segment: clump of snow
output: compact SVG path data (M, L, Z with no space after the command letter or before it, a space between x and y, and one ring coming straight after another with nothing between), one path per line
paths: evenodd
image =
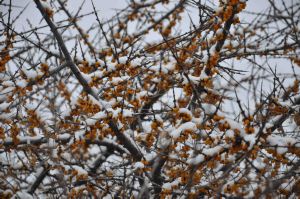
M100 102L93 96L92 95L88 95L89 100L90 100L94 103L92 104L98 105L101 109L102 106Z
M51 7L49 3L45 1L40 1L41 4L44 9L51 9Z
M222 36L223 34L223 30L222 29L218 29L216 32L217 37L218 36Z
M22 70L28 79L33 80L37 78L38 74L35 70L31 69L30 70L24 69L22 69Z
M137 98L140 98L146 96L151 96L154 94L149 91L142 91L137 93L136 94Z
M160 72L160 71L166 74L168 73L168 71L165 67L159 66L158 66L154 65L156 66L151 66L149 69L154 72Z
M24 191L20 191L18 192L11 198L15 199L19 198L26 199L33 199L33 196L30 194Z
M113 86L114 85L117 85L121 83L125 83L123 82L126 81L131 78L129 77L131 76L123 76L121 77L113 77L111 82Z
M3 111L9 107L10 103L8 103L4 102L0 104L0 111Z
M123 117L132 117L133 115L133 111L128 109L123 109Z
M0 73L0 80L4 81L3 82L9 79L9 76L5 73Z
M181 125L176 129L172 132L171 131L171 136L175 139L179 137L181 133L182 132L186 130L196 131L197 129L196 124L192 122L188 122L184 123Z
M205 112L205 113L210 115L215 113L217 109L214 105L205 103L203 103L202 106Z
M26 104L26 108L29 110L35 110L36 108L36 104L35 104L29 103L31 104Z
M81 167L76 165L72 166L73 168L74 169L78 172L78 175L88 175L88 172Z
M8 87L13 86L14 86L14 83L13 82L8 80L9 81L6 81L2 82L2 86Z
M171 183L167 182L163 184L162 187L163 189L167 190L171 190L172 188Z
M16 85L21 88L25 88L27 86L27 82L23 79L20 79L16 81Z
M4 100L7 94L8 93L12 92L15 88L16 87L8 87L6 88L2 90L1 89L0 96L0 101L5 101L3 100L2 100L3 98Z
M102 78L104 74L102 71L101 71L98 70L94 72L90 74L90 77L93 77Z
M167 133L168 132L161 132L160 137L159 135L158 146L159 148L164 149L168 147L171 142L171 140Z
M245 130L243 129L241 124L229 118L226 118L225 121L227 121L227 122L230 126L231 129L236 129L240 131L241 132L243 132Z
M205 156L201 154L199 154L195 157L187 160L187 163L192 165L196 165L204 161L205 160Z
M66 133L58 135L58 139L61 140L66 140L70 138L71 137L70 134Z
M243 35L244 33L244 29L242 27L238 27L235 32L235 33L239 35Z
M142 64L143 60L140 58L135 58L135 59L131 61L131 65L134 67L136 67Z
M153 151L149 153L146 153L144 156L146 160L146 161L150 162L151 161L155 158L157 154Z
M101 152L100 148L96 145L92 145L89 149L89 152L92 156L100 154Z
M171 190L173 186L177 186L181 180L179 178L177 179L176 179L172 182L167 182L162 185L162 188L166 190Z
M119 57L118 59L120 64L126 64L126 63L128 59L127 57L123 56L124 57Z
M107 70L110 72L117 70L116 69L115 65L113 63L109 62L107 62Z
M287 181L282 183L280 187L282 188L280 189L283 189L287 191L292 191L293 188L296 182L295 179L291 178L293 179L291 179Z
M55 140L51 138L49 138L48 143L48 147L52 148L56 148L57 146L57 144Z
M92 79L90 75L83 73L81 73L82 77L85 79L88 84L92 82Z
M262 158L258 158L254 160L256 161L253 162L253 164L256 168L261 169L265 168L266 164L260 159Z
M145 167L145 165L141 162L136 162L133 166L134 170L139 169L141 169Z
M33 174L29 175L26 179L26 182L29 184L33 184L36 180L36 176Z
M106 110L112 113L112 117L115 118L117 118L120 112L121 114L122 112L123 117L132 117L133 115L133 111L129 109L124 109L120 108L114 109L110 108Z
M216 146L212 148L207 148L203 149L202 153L208 156L213 156L220 152L223 148L224 147L217 145L219 146Z
M250 149L253 148L254 145L256 141L256 134L246 134L243 136L245 141L249 142L249 147Z
M12 163L12 167L15 169L20 169L24 166L23 165L21 161L16 161L13 165Z
M193 117L192 118L192 122L196 124L197 125L201 125L203 122L203 117L200 116L199 118Z
M283 137L276 135L271 135L267 137L267 141L271 146L275 146L278 154L283 154L287 152L287 147L290 146L294 145L296 142L296 140L294 138L290 137ZM276 147L277 146L279 147Z
M164 65L164 69L165 68L170 72L174 71L175 69L175 64L171 63L167 63L169 64Z
M232 42L231 40L231 44L233 48L237 48L239 46L239 42L237 40L233 40Z
M181 113L189 115L191 118L192 116L192 114L190 110L186 108L180 108L179 111L179 113Z
M234 132L233 131L229 129L229 131L228 129L225 133L225 136L229 138L234 138Z

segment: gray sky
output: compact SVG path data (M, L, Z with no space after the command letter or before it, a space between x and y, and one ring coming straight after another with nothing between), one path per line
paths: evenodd
M28 5L24 12L15 24L16 30L25 30L28 28L28 24L25 19L29 19L33 26L38 25L41 21L41 16L35 5L34 0L12 0L12 4L19 7L14 8L12 14L13 18L19 15L19 14L26 5ZM125 8L127 1L125 0L93 0L96 7L99 11L99 15L104 22L106 18L108 19L115 14L117 9ZM249 0L247 3L246 11L253 11L258 12L263 11L266 7L268 1L260 0ZM68 8L74 13L79 9L77 8L81 5L81 1L77 0L68 0ZM81 14L93 11L91 1L86 1L82 10ZM81 22L83 26L89 27L95 20L94 16L83 19ZM0 6L1 12L5 13L8 9L8 7ZM4 3L8 4L10 0L4 0ZM199 14L191 12L191 16ZM243 18L247 18L250 16L242 15ZM60 15L55 15L56 19Z
M31 22L33 26L39 25L41 21L41 16L33 0L12 0L12 4L18 7L12 8L12 18L14 18L19 15L19 14L26 5L28 6L20 17L15 24L14 28L19 31L26 30L28 27L27 18ZM99 11L98 13L102 20L108 19L116 13L116 9L120 9L127 5L125 0L93 0L96 7ZM79 6L81 5L81 1L77 0L69 0L67 5L71 12L74 13L77 11ZM86 1L82 10L81 14L87 13L93 11L91 1ZM80 22L88 27L93 23L94 15L93 18L85 19ZM4 6L0 6L0 11L4 13L8 11L8 7ZM10 0L4 0L3 4L4 3L8 4ZM56 19L60 15L55 15Z
M12 15L13 20L17 16L26 5L28 6L24 12L14 25L14 28L18 31L22 31L30 29L27 20L31 23L33 27L42 25L39 23L45 24L45 21L41 20L42 19L41 15L35 5L34 0L12 0L12 4L19 7L13 8ZM127 0L93 0L97 10L99 10L99 16L102 21L105 21L111 17L116 13L118 9L124 8L127 4ZM268 4L269 4L267 0L248 0L247 4L246 11L257 12L261 12L265 11ZM79 25L84 29L90 28L92 24L96 22L95 15L90 15L92 16L86 17L79 21ZM82 0L68 0L68 7L73 15L77 11L81 4ZM274 65L277 65L279 71L286 72L286 61L276 59ZM179 28L184 32L188 31L190 24L188 15L186 16ZM87 0L84 5L81 14L87 13L93 11L91 0ZM199 14L195 11L197 10L188 9L192 12L188 13L191 17L197 19ZM251 20L252 17L246 14L241 13L239 15L241 19L247 20ZM64 13L55 15L55 22L63 18L65 19L66 17ZM0 6L1 12L6 13L9 7L4 6ZM287 5L292 2L292 0L286 0ZM10 0L4 0L3 4L4 3L8 4ZM216 2L218 0L213 0ZM218 5L218 3L215 4ZM197 20L194 21L197 22Z

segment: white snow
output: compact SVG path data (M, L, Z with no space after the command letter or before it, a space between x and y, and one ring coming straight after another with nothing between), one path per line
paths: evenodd
M29 144L33 141L36 141L42 139L42 136L38 135L36 136L31 136L33 137L29 136L18 136L18 138L21 142L25 142L25 143ZM12 142L12 138L6 138L5 137L4 142ZM3 141L0 141L0 143L3 143Z
M132 117L133 115L133 111L128 109L123 109L123 117Z
M282 146L286 146L295 144L296 140L294 138L290 137L283 137L276 135L271 135L269 136L268 136L267 140L270 144L271 145L275 146L276 145Z
M3 82L9 79L9 76L5 73L0 73L0 80L4 81Z
M23 88L27 86L27 82L23 79L20 79L16 81L16 85L21 88Z
M164 69L165 68L170 72L175 70L175 64L173 63L166 63L168 64L164 65Z
M167 190L171 190L172 186L171 187L171 183L167 182L163 184L162 187L163 189Z
M207 53L206 52L203 56L202 60L204 63L208 63L207 62L209 59L209 57ZM203 69L203 71L204 71L204 70Z
M58 139L62 140L66 140L70 138L71 137L70 134L65 133L63 134L58 135Z
M162 185L162 188L166 190L171 190L172 188L172 186L177 186L181 180L179 179L181 178L178 178L176 179L172 182L167 182Z
M141 162L136 162L133 166L133 167L136 171L136 169L141 169L145 167L143 163Z
M14 83L13 82L8 80L9 81L6 81L2 82L2 86L8 87L13 86L14 86Z
M120 64L126 64L126 61L129 59L127 57L123 56L124 57L119 57L118 59Z
M237 48L239 46L239 42L237 40L233 40L232 42L231 40L231 44L233 48Z
M235 32L235 34L242 35L244 34L244 29L242 27L238 27Z
M11 198L15 199L19 198L24 199L33 199L33 196L28 193L24 191L19 191Z
M88 175L88 172L81 167L76 165L71 166L74 168L72 169L75 169L78 173L78 175Z
M107 62L107 70L110 71L110 72L115 70L116 68L114 64L110 62Z
M279 146L277 147L276 147L277 153L282 154L286 153L287 151L287 146L291 146L295 144L296 142L296 140L294 138L290 137L283 137L276 135L271 135L267 137L267 142L272 146Z
M224 147L217 145L219 146L216 146L212 148L207 148L203 149L202 153L208 156L213 156L220 152L223 148Z
M171 131L171 136L175 139L179 137L181 133L182 132L186 130L190 130L195 131L197 130L196 124L192 122L187 122L185 123L184 123L181 125L176 129L172 132Z
M205 66L200 75L200 80L202 80L208 78L207 74L205 72Z
M265 164L266 165L261 159L262 158L257 158L253 163L253 164L256 168L261 169L265 168Z
M90 75L83 73L81 73L82 77L85 79L88 84L92 82L92 79Z
M113 77L111 82L113 86L114 85L117 85L124 82L124 81L128 81L126 80L130 79L130 76L124 76L120 77Z
M32 69L28 70L26 69L22 69L22 70L25 74L28 79L33 80L37 78L38 74L37 72Z
M243 135L244 140L249 142L249 148L251 149L254 145L256 141L256 134L240 134Z
M192 116L192 114L190 110L186 108L180 108L179 111L179 113L181 113L189 115L191 118Z
M10 103L4 102L0 104L0 111L3 111L9 107Z
M98 105L101 109L102 105L97 99L94 99L96 98L91 95L88 95L89 100L90 100L94 103L92 104Z
M36 176L33 174L29 175L26 179L26 182L29 184L33 184L36 180Z
M51 9L51 7L48 2L42 1L40 1L41 4L44 9Z
M233 131L229 129L229 131L228 129L225 133L225 136L229 138L234 138L234 132Z
M223 29L218 29L216 32L217 37L218 36L221 36L223 33Z
M52 148L56 148L57 146L57 144L55 140L51 138L49 138L48 143L48 147Z
M12 167L15 169L20 169L24 166L23 165L21 161L16 161L16 162L12 164Z
M162 149L164 149L168 147L171 142L171 138L168 136L167 132L163 131L162 133L161 131L158 141L158 147Z
M101 78L103 77L103 72L98 70L96 71L95 72L90 74L90 77L94 77Z
M4 95L11 92L16 88L14 87L8 87L4 89L0 92L0 98L2 94L4 99L6 96ZM0 100L0 101L4 101L2 100Z
M89 152L93 157L93 155L97 155L101 153L100 148L96 145L91 145L93 146L89 147Z
M199 154L195 157L187 160L187 163L192 165L196 165L204 161L205 160L205 156L201 154Z
M205 113L210 115L215 113L216 111L216 107L215 106L211 104L203 103L202 106L205 112Z

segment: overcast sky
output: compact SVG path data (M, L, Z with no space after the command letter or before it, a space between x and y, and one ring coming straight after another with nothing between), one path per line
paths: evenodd
M42 19L41 15L36 6L33 0L12 0L13 5L18 7L13 8L12 15L13 20L20 13L25 6L27 6L24 12L14 25L14 27L18 32L30 29L28 26L27 20L34 26L40 26L40 23L45 24L45 21L40 20ZM111 17L116 13L118 9L124 8L127 4L127 0L93 0L97 10L99 11L98 14L102 21L105 21ZM247 3L246 11L259 12L263 12L267 10L268 0L249 0ZM91 15L80 20L79 24L84 29L88 29L92 24L96 22L95 16ZM68 0L68 7L73 15L75 14L81 4L82 0ZM88 13L93 11L91 0L86 0L82 10L80 14ZM180 29L184 32L188 31L190 24L188 15L186 18L180 25ZM195 18L197 23L198 18L198 14L196 10L188 9L192 12L188 14L190 15L192 19ZM249 17L249 15L240 13L239 15L241 19L246 20L251 20L252 17ZM0 8L2 13L7 13L9 7L5 6L0 6ZM60 15L55 15L55 21L59 20L63 16L64 20L66 18L64 14ZM276 59L276 63L279 64L279 71L280 69L280 65L283 65L284 62L280 62ZM294 0L287 0L284 2L288 5ZM3 4L8 4L10 0L4 0ZM282 67L283 71L286 68ZM213 1L218 2L217 0ZM218 5L218 3L215 4Z
M12 2L14 6L18 6L13 9L12 15L14 19L19 14L26 5L28 6L24 12L15 24L15 28L18 30L25 30L29 27L25 19L29 19L32 25L38 25L40 22L41 16L35 5L34 0L13 0ZM99 15L104 22L106 18L107 20L116 13L116 10L124 8L126 5L127 0L93 0L97 10L99 10ZM268 1L260 0L250 0L247 2L247 6L246 10L258 12L263 11L266 7ZM68 0L68 8L74 13L78 8L81 4L81 0ZM91 1L86 1L82 10L81 14L90 12L93 10L92 6ZM82 21L82 24L88 27L94 22L92 18L87 19ZM1 12L6 13L9 7L4 6L0 6ZM10 0L4 0L3 4L4 3L8 4ZM192 16L193 14L197 15L197 13L190 13Z

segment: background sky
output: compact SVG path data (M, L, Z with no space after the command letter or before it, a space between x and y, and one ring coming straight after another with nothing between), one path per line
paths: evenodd
M15 24L16 30L26 30L28 27L27 19L28 21L29 19L33 26L41 24L41 16L35 5L34 0L12 0L12 4L15 6L12 11L13 18L19 15L23 8L27 6L23 13L20 17ZM117 10L124 8L127 4L127 0L93 0L97 10L99 11L99 15L103 21L110 18L115 14ZM246 11L261 12L265 10L268 4L266 0L249 0L247 3ZM68 7L71 12L75 13L81 5L81 1L77 0L68 0ZM87 17L81 21L82 26L90 27L91 24L95 22L95 16L90 16L92 17ZM90 12L93 10L92 5L90 0L85 2L81 14ZM7 12L8 8L7 6L0 6L1 12L3 13ZM242 14L242 18L250 20L249 15ZM192 16L199 14L190 9L191 13L190 14ZM9 0L4 0L3 4L9 4ZM189 23L189 19L187 18L185 23Z

